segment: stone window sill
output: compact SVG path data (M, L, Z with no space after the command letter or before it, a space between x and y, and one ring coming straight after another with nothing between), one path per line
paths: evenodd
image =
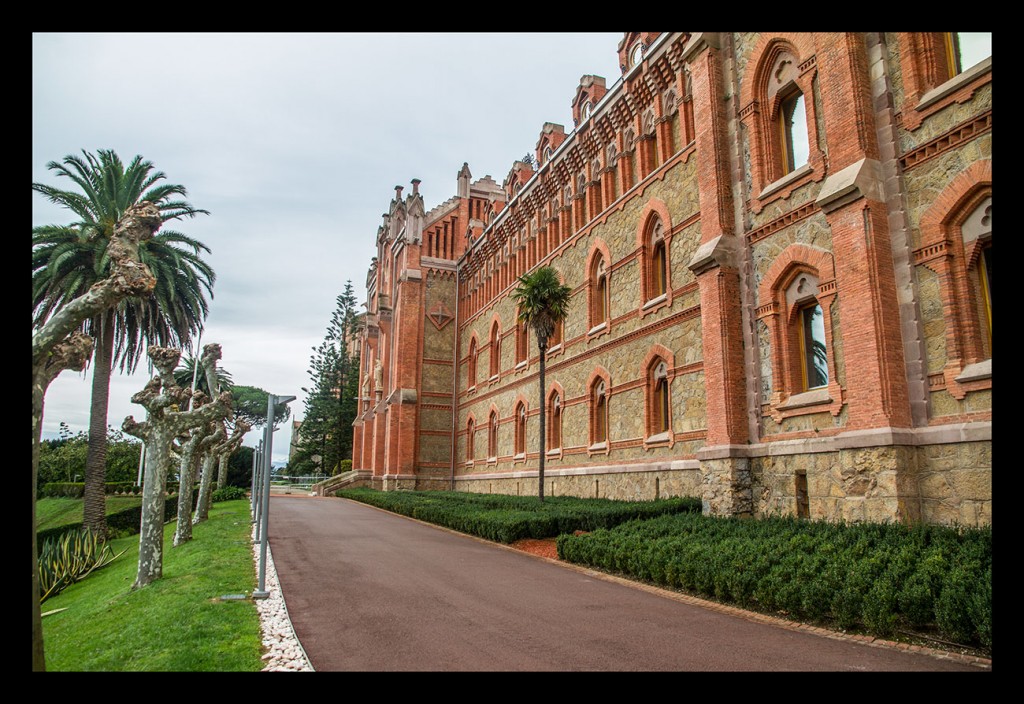
M787 186L799 180L813 171L810 163L806 163L793 171L789 173L765 187L758 196L758 200L762 200L771 195L783 189Z
M588 337L596 334L607 329L608 326L607 321L605 321L598 324L591 328L588 332Z
M647 437L644 442L646 446L666 445L670 443L671 439L671 434L669 430L652 436Z
M561 454L561 448L556 448L547 450L546 455L548 457L559 457Z
M526 457L525 453L518 453L513 456L513 461L525 461Z
M992 378L992 360L989 359L978 363L966 366L963 370L955 379L958 383L963 383Z
M778 406L778 410L787 410L831 403L831 399L827 388L821 388L790 396L784 403Z
M955 92L978 77L991 70L992 64L992 58L988 57L976 65L957 75L923 95L915 109L920 112Z
M521 370L526 368L528 363L527 360L521 360L523 361L518 362L515 367L515 371L521 371Z
M651 309L667 301L667 293L663 293L657 297L650 300L643 304L642 310L646 311Z

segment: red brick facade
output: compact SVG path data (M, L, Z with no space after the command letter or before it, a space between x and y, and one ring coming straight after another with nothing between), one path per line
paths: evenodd
M533 163L515 161L501 185L489 177L474 181L466 164L458 174L455 196L427 212L415 180L408 196L397 190L377 237L378 255L367 276L367 313L361 340L362 413L356 421L353 468L377 487L534 493L539 451L545 451L551 491L638 499L677 494L701 495L708 514L792 513L830 519L988 523L991 517L991 58L965 67L953 60L956 40L939 33L626 33L618 48L622 77L583 76L572 97L573 132L551 122L541 126ZM537 448L539 407L536 340L520 327L509 295L520 276L539 265L553 265L573 292L569 317L547 358L548 449Z

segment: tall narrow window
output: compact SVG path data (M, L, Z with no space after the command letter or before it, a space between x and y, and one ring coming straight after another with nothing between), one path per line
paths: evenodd
M477 376L477 349L476 340L474 337L470 343L467 374L467 382L468 388L473 388L476 386Z
M527 362L529 350L528 341L528 328L526 324L522 322L517 322L516 331L516 358L517 364Z
M489 418L488 427L488 458L493 460L497 458L498 445L497 438L498 426L497 411L492 411Z
M561 448L562 439L561 435L562 427L562 408L560 396L556 393L551 397L550 408L550 418L547 445L547 450L553 450Z
M779 112L779 125L783 175L790 173L808 162L809 154L808 134L804 96L799 91L795 91L783 100Z
M471 463L474 459L474 450L475 428L474 418L470 417L467 424L466 451L466 461Z
M608 321L609 315L609 292L607 268L603 256L598 256L591 268L591 305L590 326L592 330Z
M608 415L607 394L604 380L600 380L593 386L592 397L593 416L592 419L592 445L607 443L608 437Z
M980 293L984 310L984 320L989 346L989 356L991 356L992 340L992 299L991 288L992 266L992 246L990 242L981 252L979 266Z
M555 324L551 334L548 340L548 350L558 347L562 344L563 326L563 322L560 321Z
M647 300L653 300L667 293L667 256L663 222L659 219L655 219L650 230L649 243L650 251Z
M525 405L521 403L516 407L515 420L515 454L519 456L525 456L526 442L526 414Z
M490 339L490 357L489 376L492 378L499 375L500 369L500 328L498 320L492 324Z
M669 385L667 375L667 365L663 360L659 360L653 367L652 372L651 385L652 389L650 413L651 421L651 434L665 433L669 430L670 408Z
M805 391L828 386L828 371L824 316L821 306L816 301L802 307L799 311L801 356L804 386Z

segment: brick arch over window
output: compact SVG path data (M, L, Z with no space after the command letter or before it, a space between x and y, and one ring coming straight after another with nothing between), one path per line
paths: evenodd
M822 137L818 133L813 87L816 70L816 63L808 60L816 54L811 33L780 33L761 37L751 52L741 83L739 116L750 134L751 196L752 207L756 213L771 199L788 193L790 189L779 188L760 196L767 187L785 177L794 169L802 176L804 172L800 164L787 164L787 134L791 134L783 123L792 116L793 100L803 95L802 108L805 114L808 145L808 165L816 181L824 177L824 156L819 147ZM795 179L802 184L803 179L794 174Z
M644 360L641 371L644 379L645 399L645 446L673 445L674 440L672 413L671 387L674 376L675 358L671 350L661 344L654 344L650 348Z
M666 305L670 305L672 300L671 261L672 220L667 205L662 201L653 197L645 206L640 215L636 236L637 246L640 253L641 305L642 316Z
M836 374L835 349L830 311L836 296L835 264L832 254L827 251L795 243L779 254L762 277L758 292L760 304L756 310L756 317L765 323L770 337L772 380L771 406L773 419L780 420L785 417L826 410L837 416L842 406L842 389ZM809 355L818 360L826 370L827 384L813 382L816 365L808 362ZM807 325L819 307L822 320L816 321L817 335L809 335Z
M608 454L610 445L610 413L611 377L607 369L598 365L590 374L586 387L588 391L589 441L588 454Z
M611 257L609 248L603 239L597 238L594 242L586 261L587 280L586 284L588 315L588 334L598 335L607 332L610 326L611 316L610 304L611 278ZM603 324L604 328L596 329Z
M992 237L989 214L988 231L981 237L971 236L964 228L965 223L991 196L992 174L991 160L982 160L972 164L949 183L922 216L920 225L921 245L914 253L915 263L926 266L938 275L944 315L946 343L946 365L943 371L947 389L955 398L962 399L968 391L991 387L990 368L986 380L958 379L967 370L969 376L976 376L978 371L967 368L992 358L986 323L979 314L981 307L990 307L991 300L981 300L989 293L985 275L986 256L991 257Z

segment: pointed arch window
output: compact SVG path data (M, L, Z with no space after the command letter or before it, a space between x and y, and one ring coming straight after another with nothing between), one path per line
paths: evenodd
M473 417L470 417L467 422L466 439L466 462L471 464L474 460L475 421Z
M779 132L779 151L782 170L779 175L785 175L808 163L810 155L808 137L807 112L803 93L794 87L785 95L781 102L777 117L777 124Z
M488 424L488 455L489 461L493 461L497 459L498 445L498 419L496 410L490 413Z
M528 360L529 348L528 334L529 334L528 326L521 321L516 323L516 357L517 367L521 364L525 365Z
M562 401L559 394L555 391L550 398L549 421L549 427L547 435L547 451L559 450L562 446Z
M597 449L603 446L607 447L608 437L608 397L606 384L603 379L599 379L593 384L591 395L592 414L591 419L591 449Z
M492 325L490 336L490 353L489 376L492 380L499 376L500 370L500 326L499 321L495 320Z
M607 266L603 256L599 254L591 266L590 279L591 296L590 305L590 331L595 333L597 328L607 325L610 314L610 293Z
M471 339L468 358L467 379L468 388L471 389L475 388L477 380L477 348L476 339L475 337Z
M526 448L526 405L520 402L516 407L515 414L515 424L514 453L517 457L521 457L525 458Z
M648 410L649 426L649 436L656 436L667 433L670 427L670 390L668 374L668 365L664 360L656 358L650 368L648 383L649 393L649 406Z
M650 302L667 295L668 287L668 265L667 248L664 225L661 219L655 215L648 226L647 240L645 249L649 252L646 263L645 292L645 300Z

